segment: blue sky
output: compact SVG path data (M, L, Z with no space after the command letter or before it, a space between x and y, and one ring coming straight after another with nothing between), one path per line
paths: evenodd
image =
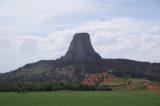
M35 62L39 60L46 59L55 59L65 54L74 33L83 31L84 32L89 32L91 36L92 43L96 50L96 51L100 53L102 57L107 58L124 58L142 61L160 62L160 49L159 45L160 41L160 16L159 12L160 8L160 0L57 0L0 0L0 72L5 72L13 70L28 63Z

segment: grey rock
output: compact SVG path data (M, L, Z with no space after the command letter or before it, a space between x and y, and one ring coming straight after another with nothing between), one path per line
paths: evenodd
M86 60L95 59L99 59L102 57L96 52L95 52L94 48L93 48L91 43L89 34L87 33L76 33L73 37L73 39L70 44L69 48L67 52L63 58L65 60L71 60L75 61L80 60Z

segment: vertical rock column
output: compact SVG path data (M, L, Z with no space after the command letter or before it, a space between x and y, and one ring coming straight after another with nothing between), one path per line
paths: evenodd
M87 33L76 33L73 37L73 39L70 44L69 48L67 52L63 58L65 60L74 60L72 61L81 60L85 60L94 59L98 59L102 57L96 52L95 52L94 48L93 48L91 43L89 34Z

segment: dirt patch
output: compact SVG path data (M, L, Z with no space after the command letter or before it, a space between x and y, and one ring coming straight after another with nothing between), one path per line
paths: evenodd
M118 78L114 76L109 74L106 72L101 72L103 73L92 74L85 78L81 83L82 84L87 84L91 85L97 82L108 81L112 81L118 79Z
M152 84L154 83L147 85L147 90L152 91L160 91L160 84Z

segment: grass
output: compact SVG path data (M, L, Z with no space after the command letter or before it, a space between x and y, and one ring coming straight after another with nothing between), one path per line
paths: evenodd
M134 91L141 90L142 91L143 89L143 91L147 89L147 85L152 83L153 82L144 79L140 79L128 78L127 83L125 79L121 78L118 78L120 79L116 79L111 81L104 81L99 84L103 85L107 85L112 86L112 89L118 91L126 91L126 90L130 91ZM126 85L129 81L130 83L127 87Z
M133 92L135 91L129 92L120 92L116 91L108 92L84 92L61 91L57 92L31 92L23 94L19 94L12 92L13 93L6 92L8 93L2 92L0 94L0 106L160 106L160 92Z
M121 78L108 82L105 82L105 81L100 84L105 85L109 85L113 86L116 85L120 85L124 84L124 82L125 80Z

